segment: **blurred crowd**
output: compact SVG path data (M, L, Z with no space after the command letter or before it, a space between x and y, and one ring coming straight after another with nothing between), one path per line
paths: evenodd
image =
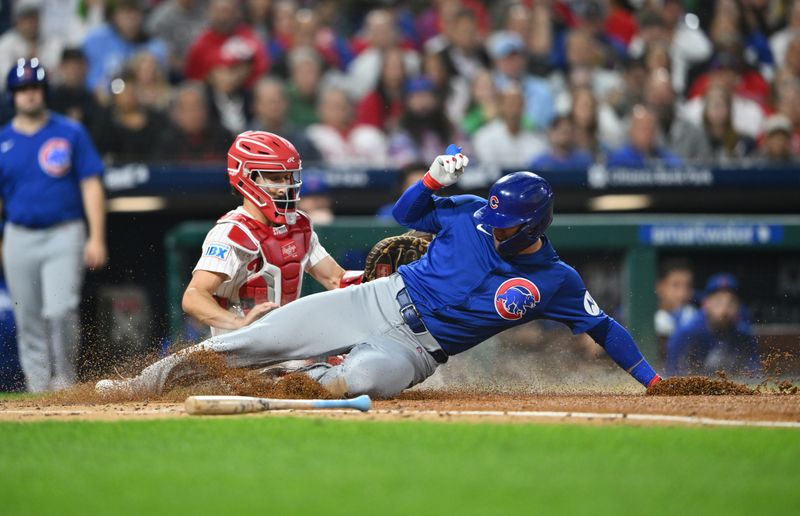
M293 141L304 159L334 166L400 167L431 160L453 141L476 160L505 168L578 169L596 163L635 168L661 165L750 163L787 164L800 158L800 0L435 0L431 1L227 0L6 0L0 21L0 68L5 74L20 57L38 57L51 73L50 107L86 124L102 154L111 164L132 161L221 161L233 135L249 128L273 131Z

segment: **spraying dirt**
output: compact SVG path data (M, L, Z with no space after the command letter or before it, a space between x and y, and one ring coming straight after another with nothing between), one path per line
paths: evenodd
M734 382L725 378L718 378L714 379L702 376L689 376L685 377L678 377L668 378L647 389L647 394L653 396L686 396L709 395L715 396L726 395L755 395L759 393L756 389L753 389L745 385Z

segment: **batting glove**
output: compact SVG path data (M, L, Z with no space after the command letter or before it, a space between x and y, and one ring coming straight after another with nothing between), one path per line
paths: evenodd
M467 156L459 153L455 155L439 155L433 162L429 170L423 178L423 183L429 190L437 190L456 183L458 179L463 173L469 161Z

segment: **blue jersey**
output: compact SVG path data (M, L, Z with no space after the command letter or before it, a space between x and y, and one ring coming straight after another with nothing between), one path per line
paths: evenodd
M60 115L51 113L44 127L34 134L28 135L17 132L10 122L0 130L0 187L6 219L16 224L34 228L45 228L64 221L81 219L84 215L80 185L80 180L103 174L103 164L86 131L80 124Z
M399 221L412 228L437 234L425 255L418 261L398 269L430 333L449 355L465 351L504 330L533 320L545 318L566 323L575 334L590 331L608 318L591 297L578 273L559 258L548 239L542 236L542 248L537 253L518 255L509 260L502 259L495 249L491 228L478 224L472 214L487 203L486 199L466 195L443 198L426 193L420 181L401 198L398 204L412 201L429 203L424 209L411 209L422 214L416 219Z

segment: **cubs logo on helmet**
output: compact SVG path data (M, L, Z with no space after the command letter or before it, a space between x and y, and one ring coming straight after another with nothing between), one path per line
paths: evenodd
M39 151L38 156L39 165L45 173L53 177L62 177L67 173L71 165L71 146L68 140L61 138L51 138L42 145Z
M505 281L498 288L495 294L495 308L498 314L505 320L518 320L524 317L529 309L534 309L541 299L541 295L537 286L529 280L517 277Z
M493 209L497 209L499 205L499 201L497 196L493 195L489 197L489 206Z

